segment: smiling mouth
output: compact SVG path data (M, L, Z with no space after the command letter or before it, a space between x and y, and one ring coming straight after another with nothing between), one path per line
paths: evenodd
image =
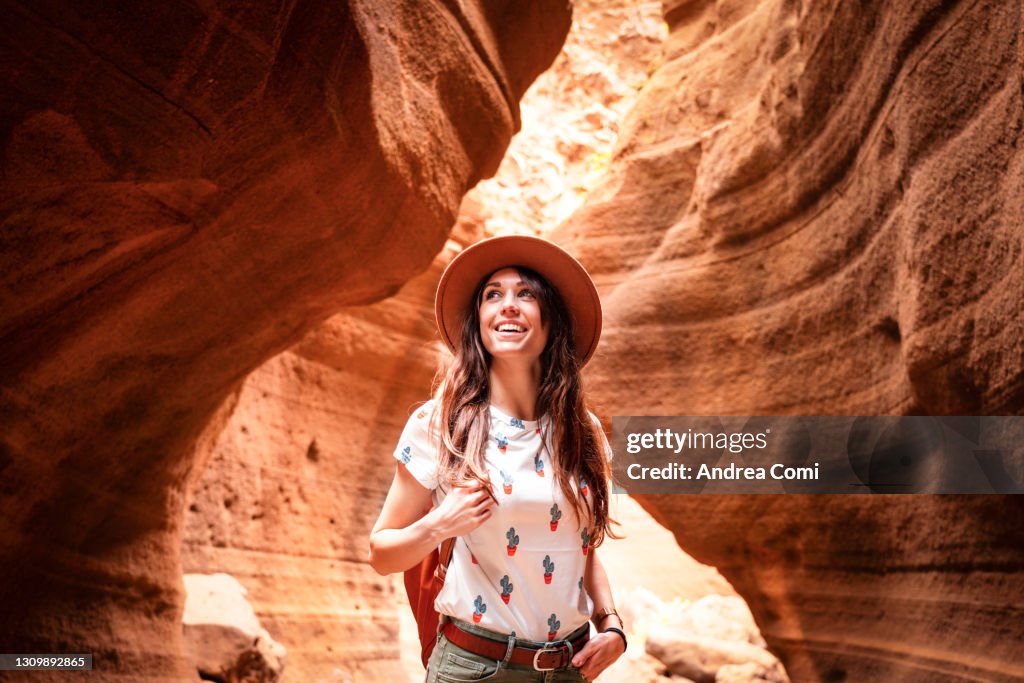
M503 323L497 326L496 331L500 333L524 333L526 330L526 328L522 326L515 323Z

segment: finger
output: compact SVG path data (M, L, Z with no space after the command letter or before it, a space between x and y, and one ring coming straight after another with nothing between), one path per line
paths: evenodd
M481 492L480 496L475 496L473 499L473 505L485 505L490 506L495 504L494 498L490 496L485 492Z
M602 663L600 657L592 657L583 667L579 669L582 676L589 681L596 679L607 667L607 663Z
M490 499L485 497L474 501L471 506L476 509L485 509L493 507L493 503Z
M619 654L614 654L610 652L603 646L599 649L595 649L586 664L580 670L581 674L588 680L596 679L600 675L613 663L619 658Z
M490 516L493 511L493 507L489 506L478 506L471 509L471 514L476 517L486 516Z
M593 654L595 650L592 644L592 641L588 641L580 651L573 656L572 663L574 667L581 668L586 664Z
M481 504L484 499L477 493L465 494L459 501L459 504L468 509L473 508Z
M596 678L607 666L610 662L606 654L597 643L596 639L588 642L587 644L573 660L573 665L577 667L585 677L589 680ZM581 660L579 664L576 663L577 657Z
M466 489L467 494L474 498L486 497L490 497L489 487L488 485L480 482L475 482L472 486Z

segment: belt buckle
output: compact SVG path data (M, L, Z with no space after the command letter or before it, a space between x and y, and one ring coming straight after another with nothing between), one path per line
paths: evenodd
M567 641L560 641L557 645L555 642L547 643L541 648L536 651L533 660L533 666L535 670L539 672L552 671L557 669L563 666L562 661L562 657L559 658L559 664L548 668L540 668L538 661L539 657L545 652L549 652L562 654L568 651L568 661L572 659L571 646Z

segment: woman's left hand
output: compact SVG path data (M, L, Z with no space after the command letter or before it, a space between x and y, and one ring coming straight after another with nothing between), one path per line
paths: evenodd
M582 676L589 681L596 679L605 669L616 661L625 651L623 640L614 632L600 633L591 638L587 643L572 659L572 665L579 669Z

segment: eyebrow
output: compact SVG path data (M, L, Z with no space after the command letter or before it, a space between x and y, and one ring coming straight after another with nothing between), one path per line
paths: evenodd
M498 281L493 281L485 285L485 289L492 287L501 287L502 283ZM520 281L516 282L514 286L524 285L527 283L521 279Z

